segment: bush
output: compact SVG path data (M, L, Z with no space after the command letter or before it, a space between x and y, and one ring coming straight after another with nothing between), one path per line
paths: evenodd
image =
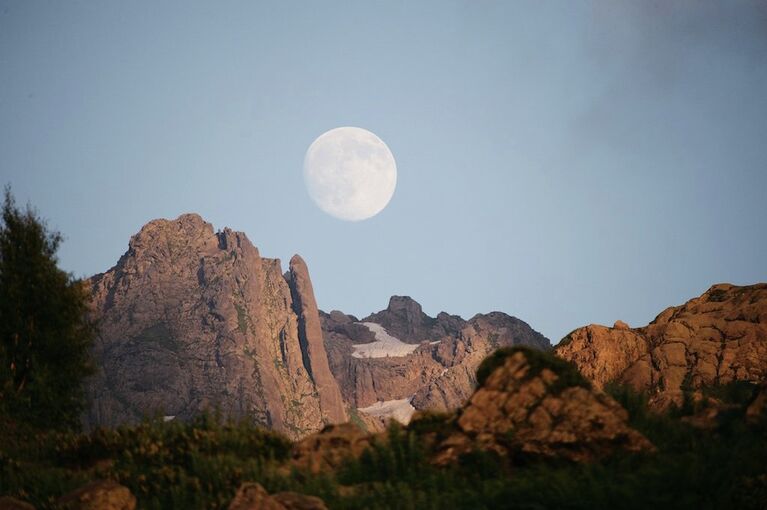
M523 346L497 349L481 363L476 374L478 385L482 386L492 372L504 363L507 358L519 352L524 354L530 367L524 379L529 379L535 377L544 369L549 369L559 377L548 390L556 394L569 387L577 386L591 389L591 383L581 375L575 365L551 353L538 350Z
M10 494L30 501L40 508L53 508L58 497L94 479L109 478L127 486L138 499L140 508L225 508L242 482L256 480L272 491L293 487L294 482L278 473L277 467L287 460L291 444L286 438L276 433L259 428L248 421L225 421L211 415L204 415L190 423L164 422L160 419L114 429L98 429L83 435L70 432L45 432L21 431L12 438L5 437L0 446L0 494Z

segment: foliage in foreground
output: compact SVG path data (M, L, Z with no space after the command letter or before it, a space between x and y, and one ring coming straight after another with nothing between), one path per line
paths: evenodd
M660 415L647 411L646 398L624 388L613 387L609 391L628 409L632 424L658 446L657 454L621 456L590 465L559 463L510 463L489 454L477 453L463 457L459 465L446 469L429 464L430 450L423 434L446 432L451 426L451 417L438 414L416 422L409 428L394 426L357 460L347 462L338 473L316 476L290 470L288 460L290 443L281 436L244 422L226 422L207 415L190 424L156 421L110 431L100 430L82 436L69 433L15 433L0 440L0 494L14 494L35 503L40 508L49 508L56 497L94 478L112 477L130 488L137 496L140 508L225 508L242 481L258 481L270 491L293 490L322 497L330 508L419 508L517 508L522 509L579 508L764 508L767 496L767 427L745 425L742 404L723 414L713 430L699 430L685 423L679 409ZM748 387L716 388L711 391L745 404Z
M275 469L287 459L291 443L281 435L258 428L248 422L224 421L214 416L205 415L188 424L172 421L166 423L159 419L133 426L114 429L98 429L88 434L77 434L70 432L42 432L8 423L2 425L13 432L0 440L0 494L11 494L30 501L39 508L53 508L54 501L63 494L95 479L111 478L128 487L137 497L142 508L219 508L227 506L240 482L259 479L272 488L283 485Z
M23 212L16 205L10 191L6 188L0 223L0 414L17 418L47 428L64 428L77 426L84 405L83 384L91 369L89 351L93 336L93 329L86 319L88 296L82 284L57 267L56 253L62 238L58 232L50 231L29 205Z

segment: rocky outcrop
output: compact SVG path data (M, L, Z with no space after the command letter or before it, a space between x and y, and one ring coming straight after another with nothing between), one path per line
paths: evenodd
M129 489L111 480L101 480L92 482L60 498L56 507L68 510L134 510L136 507L136 499Z
M9 496L0 497L0 510L35 510L34 506L28 503Z
M564 338L556 348L556 354L576 364L580 372L600 388L612 381L628 384L651 395L651 405L661 409L672 403L680 404L685 391L694 391L699 387L738 381L761 382L767 378L767 283L741 287L727 284L719 284L712 287L702 295L680 306L668 308L647 326L631 329L619 320L612 328L592 325L577 329Z
M335 470L350 458L357 458L369 447L378 436L366 433L354 425L348 423L339 425L331 425L319 432L309 436L294 444L291 456L291 463L293 467L313 473L327 473Z
M299 255L294 255L290 261L289 272L285 275L290 285L294 309L298 317L299 337L304 358L304 364L315 384L319 395L321 409L326 417L333 423L343 422L347 418L344 406L338 386L330 370L327 355L324 346L323 335L313 289L306 264Z
M442 441L438 447L434 462L439 465L455 463L463 455L476 450L492 452L513 462L531 457L564 459L576 462L593 461L610 455L619 450L631 452L651 451L655 448L647 439L627 424L628 414L618 403L604 393L593 389L574 367L550 354L523 348L514 348L499 352L485 362L492 364L488 369L480 368L489 375L459 414L455 424L455 431Z
M320 498L293 492L282 492L271 495L258 483L247 482L241 485L238 490L228 508L230 510L327 510L326 506Z
M433 318L423 313L420 305L409 297L393 296L386 309L360 320L353 316L334 311L329 314L320 312L331 369L341 388L342 394L351 407L363 410L376 406L401 411L395 403L407 399L414 409L453 410L461 406L475 390L475 373L478 366L487 355L499 347L518 345L526 345L541 349L551 348L548 340L522 321L502 313L479 314L467 321L444 312ZM375 349L363 349L375 342L381 345ZM385 342L375 336L382 333L389 337ZM392 350L385 356L387 346ZM375 352L379 357L367 356Z
M217 232L196 214L185 214L174 220L154 220L143 227L130 241L128 250L111 270L91 278L94 316L100 325L94 353L99 371L88 386L92 405L86 420L88 424L110 426L137 420L146 415L161 413L168 419L187 419L202 411L218 409L225 415L253 418L256 422L295 438L320 429L327 423L347 420L337 386L330 373L318 326L319 319L306 265L295 256L287 276L283 276L279 260L263 258L244 234L227 229Z
M417 343L441 338L445 336L456 336L463 322L459 317L442 314L437 318L431 318L422 311L421 305L408 296L391 296L387 309L372 314L363 320L363 322L373 322L382 326L394 336L407 343Z

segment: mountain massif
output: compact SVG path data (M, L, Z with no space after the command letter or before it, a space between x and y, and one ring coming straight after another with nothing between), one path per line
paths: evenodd
M196 214L185 214L174 220L153 220L130 239L129 248L112 269L91 278L93 315L97 321L99 334L94 351L99 373L89 383L91 406L85 421L90 425L112 426L160 413L167 419L187 420L205 410L217 409L227 416L250 417L257 423L297 439L331 424L351 421L371 431L380 430L390 418L406 424L417 410L453 411L463 406L476 391L476 370L487 356L501 347L525 346L548 351L550 342L523 321L500 312L478 314L468 320L442 312L435 317L427 316L417 302L406 296L392 296L386 309L361 319L338 311L326 313L318 309L306 263L296 254L284 274L279 260L263 258L244 234L227 229L217 232ZM744 287L721 284L680 306L668 308L646 327L631 328L619 320L612 328L592 325L576 329L555 347L554 354L572 363L598 390L610 383L628 384L650 396L650 404L659 410L691 396L700 399L699 388L736 381L763 382L767 374L767 283Z
M279 259L263 258L244 234L227 229L217 232L197 214L185 214L174 220L153 220L131 238L128 250L111 270L91 278L92 308L99 332L94 351L98 372L89 385L90 409L86 417L86 424L111 426L134 422L147 415L161 414L167 419L187 420L202 411L216 409L228 416L250 417L260 424L296 438L321 429L325 424L352 421L375 430L391 417L406 423L416 409L455 409L464 403L474 390L476 368L486 355L501 346L525 345L548 349L549 341L520 320L498 312L476 316L467 321L443 312L433 319L422 312L420 305L408 297L392 297L387 309L360 320L337 311L328 314L318 310L307 266L297 254L284 274Z
M129 249L111 269L90 279L92 312L99 329L94 354L98 373L89 380L87 424L108 426L81 434L34 430L0 417L0 508L77 508L263 508L286 509L365 508L563 508L765 508L767 481L767 283L748 286L716 285L699 297L666 310L647 326L632 329L620 320L611 327L592 325L576 329L552 349L548 340L520 320L497 311L465 319L444 312L430 318L410 296L393 296L384 310L360 319L342 312L318 310L306 263L296 254L284 273L279 260L263 258L244 234L227 229L217 232L197 215L187 214L173 220L152 220L130 239ZM165 417L114 430L110 426L133 423L150 414ZM221 416L200 415L204 411L218 409Z

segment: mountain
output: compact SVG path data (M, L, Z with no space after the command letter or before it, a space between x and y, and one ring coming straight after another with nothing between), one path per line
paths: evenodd
M612 381L628 384L649 394L654 407L663 408L673 403L681 405L686 395L696 397L696 391L705 386L741 381L758 383L767 379L767 283L746 286L716 284L699 297L690 300L683 305L667 308L648 325L640 328L631 328L619 320L612 328L598 325L591 325L577 329L565 337L556 348L557 355L576 364L580 372L600 388Z
M362 319L336 311L320 314L331 369L340 386L344 399L354 411L353 417L362 419L368 426L371 421L380 428L381 423L392 417L406 424L415 410L455 410L465 403L476 387L476 368L488 354L500 347L523 345L545 350L550 348L549 341L523 321L500 312L476 315L468 321L443 312L433 318L426 315L416 301L406 296L392 296L386 309Z
M112 426L136 421L147 415L160 413L168 419L187 420L205 410L218 410L229 416L250 416L258 423L297 439L326 425L352 420L374 431L390 418L406 423L415 409L453 410L461 406L475 389L475 370L485 356L499 347L521 345L550 349L549 341L520 320L499 312L475 316L468 321L442 312L435 319L423 313L420 305L409 297L393 296L386 309L360 320L337 311L327 314L318 310L307 266L297 254L290 261L289 270L283 274L279 259L263 258L244 234L227 229L217 232L197 214L185 214L174 220L157 219L144 226L129 242L129 248L112 269L91 278L93 316L98 324L99 333L94 350L98 371L87 387L92 404L85 420L88 426Z
M111 270L91 278L93 314L100 328L94 352L99 371L89 385L89 395L93 403L86 419L87 424L110 426L138 420L146 414L163 413L167 419L187 419L206 409L217 409L230 416L252 416L257 422L295 438L348 418L337 383L330 372L314 295L306 264L297 255L291 259L288 273L283 274L279 260L263 258L244 234L227 229L217 232L197 214L185 214L174 220L157 219L147 224L130 241L128 250Z

